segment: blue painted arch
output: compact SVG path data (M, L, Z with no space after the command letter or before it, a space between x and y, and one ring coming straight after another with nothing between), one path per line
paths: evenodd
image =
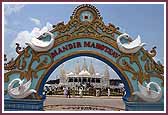
M126 93L123 98L123 99L127 100L128 98L131 94L131 92L130 87L128 82L125 78L121 71L112 63L108 60L103 57L102 57L91 52L83 53L84 52L79 52L79 53L71 55L61 59L61 60L53 65L48 71L42 80L40 84L40 86L37 92L38 92L38 95L43 97L43 89L46 82L49 77L56 68L63 63L73 58L82 56L86 56L95 58L102 61L108 65L115 71L122 81L123 82Z

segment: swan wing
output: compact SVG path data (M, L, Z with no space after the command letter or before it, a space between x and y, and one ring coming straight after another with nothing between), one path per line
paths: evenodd
M36 51L40 51L39 52L43 51L47 51L52 48L54 44L54 39L48 46L44 47L41 46L37 46L31 43L27 43L30 47Z
M27 97L33 93L36 93L37 91L33 89L28 90L27 92L17 95L15 95L11 94L12 97L18 99L22 99Z
M36 38L40 36L40 29L36 27L32 30L31 35L31 39L32 37Z
M40 31L41 36L44 32L45 33L48 32L48 28L47 27L43 27Z
M13 88L8 91L10 93L8 94L16 95L20 95L21 92L19 91L19 87L15 87L17 88Z
M136 44L140 45L141 43L141 38L138 34L138 37L134 40L131 42L130 41L130 45Z
M141 46L141 39L139 35L135 40L129 43L125 43L124 42L123 47L127 49L131 49Z
M32 38L31 43L36 46L39 47L47 47L50 43L51 41L48 42L48 41L45 42L41 40L34 38Z
M153 98L157 98L159 95L159 93L153 90L150 90L150 97Z
M23 92L25 92L30 88L31 84L31 78L29 81L23 84Z
M16 98L25 98L32 94L32 93L36 93L36 90L32 89L29 90L22 95L20 95Z
M148 89L142 85L138 82L139 91L144 95L148 95Z
M42 48L47 47L51 44L52 44L53 41L54 43L54 39L52 39L49 41L45 41L45 42L41 40L34 38L32 38L31 43L36 46L38 47L42 47Z

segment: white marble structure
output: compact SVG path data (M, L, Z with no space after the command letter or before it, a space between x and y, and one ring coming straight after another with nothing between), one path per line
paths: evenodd
M83 65L80 65L79 62L77 62L74 68L74 71L68 72L66 72L65 68L64 70L63 64L60 70L60 81L59 85L65 85L72 88L73 87L77 87L81 85L85 86L86 85L90 85L94 87L95 88L109 87L109 77L110 79L109 71L107 66L105 66L104 73L96 73L95 68L92 62L90 64L88 68L88 65L86 63L85 58L84 61ZM102 68L104 68L103 66Z

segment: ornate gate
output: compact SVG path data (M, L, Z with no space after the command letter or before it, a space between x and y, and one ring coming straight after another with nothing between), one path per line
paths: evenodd
M52 30L39 37L32 40L24 50L17 43L16 52L18 53L18 57L14 60L9 62L4 65L4 69L7 71L4 74L4 94L5 110L43 110L43 100L44 102L43 88L46 81L52 72L61 64L67 60L75 57L82 56L88 56L96 58L104 62L110 66L118 75L121 79L124 84L126 92L123 98L126 106L126 110L163 110L164 106L164 85L163 66L155 61L153 58L156 54L155 47L149 52L143 48L144 44L139 41L138 42L139 38L134 40L125 34L121 33L117 27L113 24L105 25L103 21L99 11L94 6L90 5L79 5L74 11L68 23L64 25L64 22L54 25ZM156 87L157 91L153 91Z

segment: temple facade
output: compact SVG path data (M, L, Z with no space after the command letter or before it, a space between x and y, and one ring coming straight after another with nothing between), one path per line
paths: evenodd
M59 85L62 86L66 86L72 88L83 86L86 87L103 88L111 88L115 86L110 85L110 75L107 65L106 66L102 66L102 67L104 70L104 72L102 73L96 72L95 69L94 65L91 60L90 64L87 64L85 58L83 64L78 62L76 64L73 71L68 72L64 69L64 65L62 65L60 71L60 76L59 74L60 78L59 78L60 80ZM117 84L120 85L122 84Z

